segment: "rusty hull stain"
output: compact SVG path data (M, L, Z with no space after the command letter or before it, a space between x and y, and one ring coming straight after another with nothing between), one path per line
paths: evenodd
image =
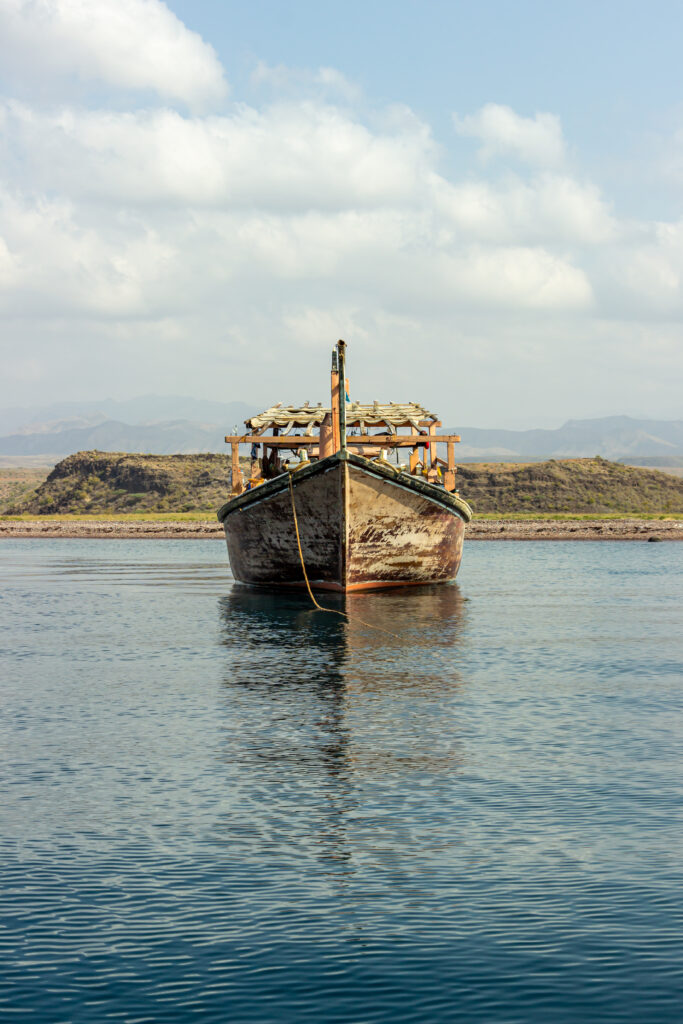
M465 524L460 518L419 494L407 490L390 481L349 466L349 488L350 492L348 530L349 563L346 581L351 584L369 581L386 582L440 582L455 578L461 559Z
M223 521L230 562L234 577L243 582L261 584L303 582L303 577L294 528L289 489L234 512ZM343 463L326 472L309 476L298 483L294 477L295 498L302 546L307 572L311 580L339 583L342 574L340 557L342 520L340 514Z

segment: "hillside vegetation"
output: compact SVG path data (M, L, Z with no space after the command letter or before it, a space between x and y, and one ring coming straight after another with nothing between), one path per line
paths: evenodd
M46 467L29 468L25 467L0 467L0 514L19 503L28 501L32 498L36 490L45 480L50 470Z
M213 511L222 505L229 494L231 483L230 459L227 455L209 454L185 455L137 455L90 451L76 453L59 462L35 493L6 511L12 514L109 514L113 513Z
M214 512L229 497L231 481L229 456L213 454L181 455L147 455L113 454L92 451L73 454L58 464L40 487L5 511L15 514L112 514L133 513ZM512 463L467 464L459 467L457 480L461 495L472 505L475 513L495 513L668 514L683 514L683 480L661 472L613 463L598 457L526 464ZM245 469L249 460L242 460Z
M487 513L679 513L683 512L683 480L659 471L624 465L597 457L565 460L551 460L531 464L509 463L485 463L460 465L457 477L460 494L472 505L474 512Z

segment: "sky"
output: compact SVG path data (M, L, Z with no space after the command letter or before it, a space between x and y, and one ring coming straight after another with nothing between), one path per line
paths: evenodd
M0 0L0 403L3 407L146 394L179 394L258 405L327 400L330 349L339 337L346 339L352 398L363 401L419 401L451 425L502 427L557 426L567 419L616 415L669 419L683 417L683 77L680 71L681 3L585 2L383 2L160 0Z

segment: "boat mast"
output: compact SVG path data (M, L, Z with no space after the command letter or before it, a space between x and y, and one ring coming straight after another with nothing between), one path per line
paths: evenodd
M336 453L340 448L340 414L339 391L339 369L337 348L332 350L331 387L331 401L332 453Z
M339 382L340 386L339 399L339 446L341 450L346 450L346 387L345 364L345 352L346 344L343 340L339 340L337 345L339 366Z

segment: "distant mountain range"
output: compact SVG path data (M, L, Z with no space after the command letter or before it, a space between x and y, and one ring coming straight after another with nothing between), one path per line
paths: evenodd
M222 428L207 426L186 420L163 422L151 425L133 425L111 420L106 420L91 426L74 426L61 430L14 434L0 439L0 455L49 455L62 457L79 451L96 450L107 452L174 454L226 452L224 437L232 428L234 421Z
M236 426L240 429L246 417L259 411L256 407L240 402L212 402L181 396L162 397L151 395L125 401L108 400L76 403L56 403L45 407L15 408L0 412L0 456L25 457L45 456L46 460L54 460L82 450L157 454L225 452L224 436ZM606 459L628 461L642 458L673 459L683 456L683 421L641 420L628 417L608 417L599 419L571 420L558 429L512 430L487 429L455 425L443 428L443 432L456 432L463 438L456 455L462 460L500 461L539 457L554 458L601 456Z
M197 424L230 428L236 423L242 424L246 417L261 410L240 401L223 403L184 396L164 396L148 395L122 401L110 399L94 401L53 403L46 406L16 407L0 410L0 435L12 435L20 433L59 432L69 428L112 421L129 425L150 425L185 420Z
M475 457L482 461L501 461L507 456L537 456L557 458L599 456L613 460L642 456L683 456L683 421L639 420L624 416L582 420L571 420L555 430L541 429L520 431L512 430L491 430L465 426L444 428L444 432L456 431L463 439L456 452L459 457Z
M159 396L149 395L125 401L107 399L100 401L57 403L40 407L17 407L0 411L0 456L43 456L52 461L78 451L95 449L106 452L153 453L157 454L225 452L224 436L235 428L242 429L245 418L261 410L242 402L222 402L207 401L185 396Z

